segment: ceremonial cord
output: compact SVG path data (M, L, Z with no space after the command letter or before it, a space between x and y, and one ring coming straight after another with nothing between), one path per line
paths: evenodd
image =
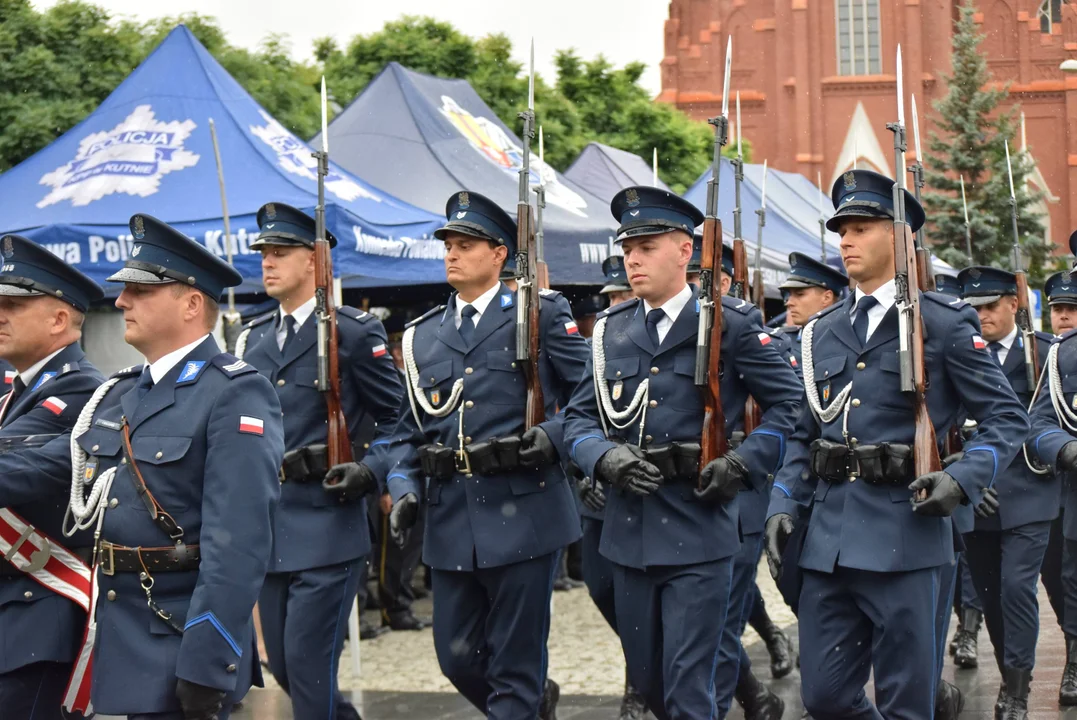
M250 336L252 328L248 327L241 332L237 339L234 354L237 359L242 359L245 352L249 336Z
M813 359L813 342L814 326L818 320L816 319L809 322L804 328L802 336L802 360L805 389L811 410L821 424L831 423L840 413L845 412L847 421L849 405L848 400L852 390L852 382L848 383L835 397L832 403L825 410L821 404L815 382L815 374Z
M1061 427L1061 417L1059 413L1059 406L1055 398L1055 392L1056 384L1053 380L1058 377L1057 360L1057 345L1051 345L1045 365L1048 369L1048 373L1041 373L1031 398L1027 411L1029 416L1041 390L1045 375L1048 375L1049 390L1055 411L1060 418ZM1034 474L1045 475L1050 473L1050 467L1041 467L1031 459L1028 450L1027 443L1022 443L1022 451L1027 466ZM1069 411L1063 402L1062 407ZM1077 415L1073 419L1077 422ZM1060 379L1057 386L1060 388ZM1053 373L1051 372L1053 363Z
M72 466L72 475L70 500L63 523L63 532L65 536L70 537L80 530L85 530L97 524L99 532L111 485L116 473L116 467L109 468L95 477L86 478L87 454L78 443L78 439L90 428L93 416L100 402L121 378L112 378L98 387L89 401L83 408L71 433L70 443ZM92 485L89 495L84 494L84 486ZM73 526L68 529L68 517L73 517Z
M426 395L419 386L419 372L414 356L413 344L416 326L412 326L406 329L403 336L402 347L409 403L418 428L422 432L423 426L416 404L420 406L427 415L438 418L446 416L454 410L462 395L464 382L462 378L458 378L453 385L448 399L440 407L436 407L427 400Z
M608 424L620 430L628 427L637 416L640 418L638 445L642 446L649 392L649 379L645 378L638 386L632 399L622 412L615 409L605 377L606 359L605 361L604 334L607 317L598 319L593 330L592 346L593 350L593 379L597 396L599 400L599 415L605 435L609 435Z

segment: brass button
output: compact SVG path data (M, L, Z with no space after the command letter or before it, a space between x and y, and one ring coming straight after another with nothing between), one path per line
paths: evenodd
M511 368L515 369L517 367L517 363L515 361L511 363Z
M849 441L850 446L854 446L858 443L858 439L854 437L851 437Z
M540 481L539 483L539 487L542 488L544 488L546 484L545 481Z
M466 444L470 444L472 441L472 437L470 436L466 436L465 438L465 442Z
M620 377L622 375L621 371L617 371L616 374L617 377Z
M110 500L109 505L110 509L114 509L119 506L118 505L118 499L114 498Z
M858 370L863 370L866 368L866 364L863 362L858 362L856 366L857 371Z
M465 374L470 375L474 373L473 368L469 367L465 369Z
M155 454L155 459L156 459L160 460L163 456L163 452L159 451Z
M284 379L280 379L277 381L277 385L279 386L283 386L285 385L285 381Z
M470 400L465 402L465 408L470 409L474 407L474 403Z
M99 449L99 445L95 444L92 448L92 452L97 452Z
M32 598L33 596L33 592L31 591L28 591L24 592L24 598L28 600Z
M124 458L121 459L121 465L123 465L127 464L127 460L125 456Z
M850 475L849 477L849 481L850 483L855 482L856 478L856 476L854 475Z
M653 400L652 399L649 403L649 408L653 408L657 407L658 403L657 401Z
M657 367L651 367L649 372L653 375L657 375L659 372L659 368Z
M370 444L368 443L364 443L363 445L364 449L368 449L370 448Z
M464 476L468 479L470 479L474 476L473 475L472 473L468 473Z
M861 403L859 399L855 397L852 401L852 406L855 407L859 407Z
M236 670L236 665L234 664L229 664L226 668L226 672L230 673L234 673Z
M117 595L115 591L116 590L109 590L107 594L107 599L110 601L115 601Z
M646 435L645 438L645 442L649 442L653 441L653 436L649 435Z

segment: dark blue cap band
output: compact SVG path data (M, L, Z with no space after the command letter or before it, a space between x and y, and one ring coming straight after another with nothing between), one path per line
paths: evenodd
M56 256L48 250L27 238L17 235L8 235L0 239L0 250L3 256L3 263L0 269L0 295L21 296L48 295L65 301L84 313L93 302L101 299L104 294L101 288L88 277Z

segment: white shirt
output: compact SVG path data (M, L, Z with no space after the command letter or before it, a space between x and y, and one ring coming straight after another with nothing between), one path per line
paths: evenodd
M868 310L868 325L865 340L869 339L882 321L886 314L896 301L896 282L892 279L875 290L871 295L878 301L876 305ZM861 300L866 294L857 286L855 293L856 305L849 319L854 322L859 312L856 308Z
M311 297L308 301L304 303L292 312L287 314L282 314L276 330L276 336L278 348L283 349L283 345L286 337L287 329L285 318L289 315L295 319L296 323L296 327L295 331L297 334L305 322L311 315L315 309L316 297Z
M664 311L664 316L658 322L656 326L660 346L670 329L685 306L693 297L692 287L686 284L683 289L667 301L660 309ZM644 300L645 318L654 307Z
M47 363L67 347L66 346L55 351L36 363L26 370L18 373L18 377L22 380L23 383L29 390L31 381L36 377Z
M998 361L1000 366L1005 364L1008 354L1017 338L1018 330L1016 324L1009 334L997 342L1003 346L998 352Z
M208 333L188 345L171 352L163 356L149 365L150 371L154 384L159 383L170 370L192 351L210 336Z
M466 305L470 305L474 306L477 312L473 315L473 322L477 328L480 318L500 289L501 285L500 281L469 304L462 300L459 295L456 295L455 309L454 314L456 328L459 329L462 321L462 310Z

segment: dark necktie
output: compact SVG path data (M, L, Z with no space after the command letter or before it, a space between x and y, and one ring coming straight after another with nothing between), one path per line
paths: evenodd
M12 383L11 397L7 404L8 407L13 406L18 400L21 395L25 390L26 386L19 375L16 375Z
M646 322L647 332L656 350L660 345L659 335L657 325L665 316L664 310L657 308L651 310L647 313Z
M138 383L136 386L136 395L139 402L140 402L154 385L149 365L146 365L143 370Z
M862 345L866 345L869 322L868 313L869 310L879 304L877 299L870 295L864 295L858 302L856 309L856 316L852 324L854 333L860 341Z
M1002 363L1000 353L1004 346L999 342L992 342L987 345L993 357L997 364L1001 367Z
M282 353L286 351L296 334L296 327L297 323L295 318L291 315L285 315L283 319L285 327L285 337L281 349Z
M477 308L470 304L467 304L461 310L461 323L459 329L460 334L466 344L470 347L473 339L475 328L474 316L478 313Z

